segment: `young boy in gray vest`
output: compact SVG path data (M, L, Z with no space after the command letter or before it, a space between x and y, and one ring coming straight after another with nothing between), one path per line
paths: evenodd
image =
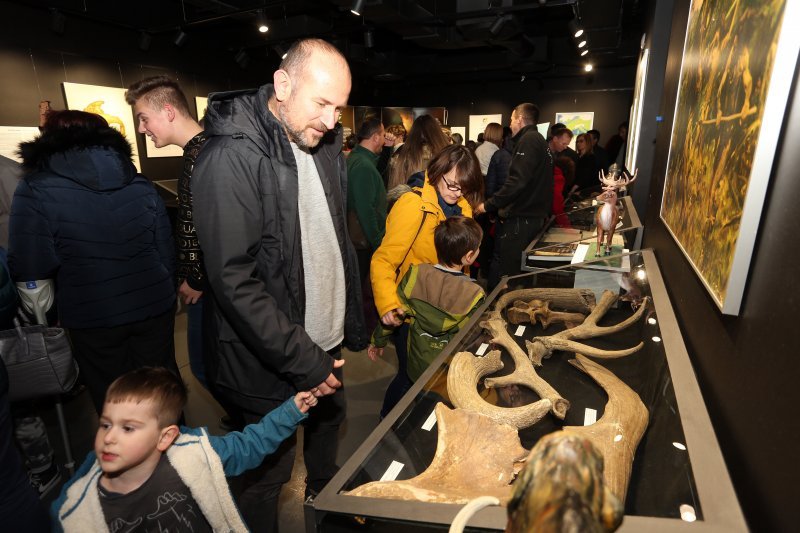
M143 368L125 374L112 383L107 392L93 450L62 492L51 508L55 529L67 532L138 531L247 531L225 479L256 467L292 433L318 399L309 392L300 392L256 423L221 437L209 435L205 428L189 428L176 425L187 401L187 391L181 379L165 368Z

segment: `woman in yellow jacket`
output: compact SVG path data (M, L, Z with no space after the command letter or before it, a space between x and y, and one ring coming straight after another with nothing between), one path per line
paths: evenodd
M398 284L412 264L434 264L438 262L434 244L434 231L437 225L450 216L472 216L472 208L481 202L483 193L483 180L479 164L473 152L461 145L450 145L433 157L427 168L423 185L400 196L389 213L386 223L386 232L380 246L373 254L370 272L375 304L384 325L398 327L394 340L399 363L398 373L387 389L381 414L385 416L410 387L411 383L406 373L406 338L409 326L403 324L404 313L396 292Z

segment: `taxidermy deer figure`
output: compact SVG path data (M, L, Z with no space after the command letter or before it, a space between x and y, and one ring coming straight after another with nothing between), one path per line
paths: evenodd
M617 173L610 171L607 177L602 169L599 172L599 179L603 186L603 192L596 198L603 203L598 210L595 216L595 221L597 229L597 246L595 256L599 257L604 238L605 238L605 255L610 255L612 241L618 219L617 196L617 191L625 187L636 179L638 170L635 171L632 177L626 173L619 177Z

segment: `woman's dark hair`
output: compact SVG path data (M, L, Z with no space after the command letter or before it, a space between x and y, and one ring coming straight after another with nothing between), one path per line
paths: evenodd
M78 127L86 129L93 129L95 130L109 127L105 119L99 115L83 111L73 110L63 110L59 111L50 111L47 115L46 121L43 130L48 131L73 127Z
M427 169L428 182L435 187L443 177L455 167L457 175L457 181L462 190L462 194L473 207L478 205L482 200L484 185L479 163L474 153L464 146L460 145L448 145L431 159Z
M577 147L577 141L582 139L584 142L587 149L585 153L586 155L593 154L592 142L589 138L589 133L581 133L576 138L576 149Z
M433 116L425 114L418 117L414 120L401 152L398 152L397 157L391 170L387 189L391 189L400 184L404 184L411 175L424 169L427 158L432 154L436 154L443 148L449 145L450 140L442 131L440 123Z
M445 266L453 266L460 265L462 258L468 253L479 249L483 234L481 227L474 219L462 216L454 216L448 218L437 226L434 232L434 244L439 263Z

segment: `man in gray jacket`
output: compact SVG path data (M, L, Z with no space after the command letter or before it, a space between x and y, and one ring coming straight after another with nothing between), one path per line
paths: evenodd
M345 415L341 368L341 345L361 351L368 343L363 321L356 257L346 229L346 172L338 114L349 98L351 79L346 59L331 45L323 40L309 39L295 43L273 76L274 83L256 90L211 94L204 123L209 138L195 165L193 180L194 218L210 286L213 317L203 325L207 333L206 368L209 385L242 411L246 423L257 420L300 390L310 390L321 399L318 408L306 423L303 451L308 473L306 495L318 493L336 472L337 430ZM245 519L252 531L277 531L277 502L281 486L290 479L295 456L293 436L263 463L257 479L249 479L239 502Z

